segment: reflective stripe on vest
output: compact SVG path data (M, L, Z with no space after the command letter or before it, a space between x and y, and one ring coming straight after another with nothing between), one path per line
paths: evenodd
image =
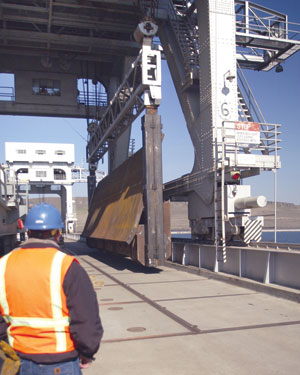
M53 326L53 319L43 318L39 318L19 317L15 317L5 316L7 322L12 326L25 326L35 328L52 328ZM68 325L70 320L69 317L63 317L60 319L56 319L55 322L55 326L59 329L60 329Z
M4 318L9 315L9 309L6 296L5 279L5 275L6 265L9 257L11 253L8 254L1 259L0 266L0 302L1 302L4 314Z
M62 312L61 284L61 271L63 259L65 256L65 254L61 252L57 252L53 260L51 270L50 280L51 292L52 308L53 318L55 321L55 326L57 345L56 347L57 351L66 351L66 338L64 332L61 332L58 326L56 325L60 320L63 317ZM66 325L69 325L69 319L68 321Z
M67 349L67 334L65 328L69 327L70 319L68 316L63 316L62 296L61 293L63 280L61 280L63 260L67 255L57 250L53 255L50 271L50 293L52 313L52 318L28 317L10 316L9 305L6 294L6 288L5 273L9 258L14 252L8 254L0 260L0 301L4 318L9 326L7 332L10 345L14 348L14 340L13 335L10 334L10 330L15 327L29 327L35 329L51 328L55 334L56 342L56 352L65 352Z

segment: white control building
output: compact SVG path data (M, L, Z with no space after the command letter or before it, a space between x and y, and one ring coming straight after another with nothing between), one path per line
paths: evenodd
M7 142L5 142L5 153L6 161L11 169L15 171L18 180L18 184L23 187L23 190L27 190L29 194L58 194L61 198L61 212L65 225L66 232L72 233L74 230L74 224L76 220L73 215L72 196L72 185L78 181L78 177L73 177L75 171L78 176L78 170L74 165L74 144L44 143Z

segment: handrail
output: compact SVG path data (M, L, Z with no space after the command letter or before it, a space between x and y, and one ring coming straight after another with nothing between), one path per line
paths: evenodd
M8 98L9 101L15 101L15 91L14 87L10 86L0 86L0 101L4 100L6 100L1 98Z
M8 168L3 165L0 164L0 200L4 205L8 205L8 202L15 202L16 200L16 194L17 190L16 185L16 180L14 176L13 177L9 176L10 171L14 172L15 174L14 170ZM8 186L12 187L11 191L8 191Z
M260 35L264 37L286 40L300 41L300 24L298 23L281 20L277 20L273 18L265 17L260 17L256 15L253 16L241 14L236 14L237 18L236 23L237 28L237 32L247 34L247 35L252 34L256 36ZM299 39L294 39L297 37Z
M108 141L114 131L116 136L127 126L133 122L144 109L144 101L142 96L147 87L142 82L142 72L141 68L142 56L142 50L136 59L132 64L132 67L126 75L124 80L112 98L108 107L100 120L89 122L88 130L87 159L89 163L96 162L101 159L108 149Z
M179 46L183 56L185 68L188 72L188 73L193 72L193 68L197 68L199 65L198 40L198 32L196 27L191 23L191 19L177 11L173 4L172 0L169 0L168 5L168 15L171 22L170 23L172 26L177 38ZM185 36L183 43L181 43L182 33L181 29L184 25L188 34L188 41ZM179 21L184 21L184 23L182 22Z
M6 177L5 170L1 164L0 166L0 197L1 201L7 203L7 194Z
M251 89L249 84L238 62L237 65L237 73L239 81L243 89L243 93L247 94L248 103L247 104L252 116L251 108L252 108L256 117L254 120L260 123L266 123L266 121L257 101L252 90ZM245 99L244 94L243 97Z
M280 133L279 129L281 125L279 124L258 123L259 127L264 126L263 130L258 130L259 134L259 140L253 140L253 143L249 139L249 143L243 143L236 138L236 132L235 123L243 123L243 122L225 121L223 127L223 136L225 147L225 151L226 157L230 154L236 155L245 153L245 146L248 154L254 154L258 152L265 151L265 154L269 155L275 153L275 156L277 156L278 149L282 148L277 145L281 141L278 137ZM251 125L251 123L244 122L244 124ZM277 166L276 157L274 161ZM217 141L221 146L221 141ZM220 155L217 159L219 160L221 157ZM227 124L225 127L225 123Z
M268 153L269 153L268 147L269 141L269 128L265 126L266 122L265 118L259 105L241 68L237 61L237 74L240 92L249 112L251 116L251 121L255 121L260 123L261 130L265 135L265 139L262 140L262 149ZM239 101L240 106L242 107L242 103Z
M107 106L108 104L107 94L105 93L97 93L89 91L88 96L84 91L80 91L78 96L77 99L77 100L79 104L83 104L91 106Z

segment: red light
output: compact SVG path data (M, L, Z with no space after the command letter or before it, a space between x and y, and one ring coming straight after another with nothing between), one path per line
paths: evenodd
M240 173L238 172L235 173L231 175L233 176L231 176L233 180L239 180L240 178Z

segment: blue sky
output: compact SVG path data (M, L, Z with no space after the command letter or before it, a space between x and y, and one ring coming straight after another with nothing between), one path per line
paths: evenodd
M282 167L277 174L278 193L276 200L300 204L300 169L298 165L300 158L300 51L283 64L284 71L279 74L274 71L266 72L247 72L247 79L268 123L278 123L282 125L282 148L280 152ZM2 130L0 140L0 161L5 162L4 147L4 142L41 142L74 143L76 163L81 164L85 161L86 131L86 120L41 118L39 117L1 116ZM162 74L162 89L163 97L159 112L162 118L164 136L163 147L163 176L164 182L168 181L190 172L193 164L193 148L166 63L164 63ZM252 188L252 195L265 195L268 200L274 200L274 172L263 172L260 176L245 180L245 184L250 184ZM289 22L300 22L300 2L296 0L258 0L257 3L289 15ZM132 137L136 139L136 150L141 146L141 120L139 117L133 125ZM86 195L86 187L82 185L74 187L74 195ZM106 156L104 164L99 163L98 170L106 170ZM0 86L4 85L0 76Z

